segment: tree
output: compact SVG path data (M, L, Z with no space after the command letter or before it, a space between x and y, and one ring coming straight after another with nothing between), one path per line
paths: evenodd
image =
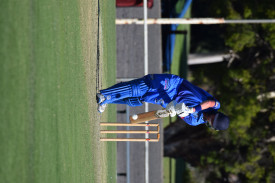
M203 87L215 96L221 103L223 112L229 115L231 121L230 128L224 132L217 132L209 130L203 126L196 129L183 127L182 129L183 137L175 136L170 141L165 141L166 147L180 147L180 151L166 151L166 156L176 157L181 156L189 163L194 166L208 171L206 181L212 182L216 182L221 180L229 182L233 180L241 182L273 182L275 175L275 99L271 97L263 97L270 92L275 91L274 77L275 69L274 55L275 43L275 26L272 24L260 24L256 25L228 25L216 26L215 31L220 33L218 41L223 41L215 45L225 46L223 48L232 51L234 57L230 58L231 62L225 62L218 64L194 66L190 67L192 83ZM275 6L271 0L255 1L243 0L245 1L229 0L225 1L202 0L193 3L193 17L223 17L227 19L246 19L275 18L274 10ZM207 41L200 45L200 40L194 39L198 45L193 47L192 51L203 50L205 51L212 47L207 45ZM196 10L196 6L202 7ZM174 141L178 143L171 143ZM201 38L202 36L196 35Z

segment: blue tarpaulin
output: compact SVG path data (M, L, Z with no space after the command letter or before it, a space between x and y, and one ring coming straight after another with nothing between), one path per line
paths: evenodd
M169 72L171 66L173 57L175 41L175 34L168 34L167 43L166 42L165 57L165 62L166 68ZM183 18L186 13L186 12L191 4L192 0L187 0L180 14L173 16L171 14L170 18ZM172 31L176 31L178 26L178 24L173 24L170 26L170 30Z

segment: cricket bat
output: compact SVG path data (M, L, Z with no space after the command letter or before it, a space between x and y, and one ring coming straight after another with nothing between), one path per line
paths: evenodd
M158 119L162 118L169 117L169 112L168 112L164 109L160 109L162 110L157 110L143 113L137 114L130 116L130 122L133 123L140 123L144 122Z

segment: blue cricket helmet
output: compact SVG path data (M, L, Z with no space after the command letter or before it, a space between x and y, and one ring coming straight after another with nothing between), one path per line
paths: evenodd
M228 116L227 116L220 112L217 112L215 115L215 117L213 123L213 128L217 130L226 130L229 126L230 121Z

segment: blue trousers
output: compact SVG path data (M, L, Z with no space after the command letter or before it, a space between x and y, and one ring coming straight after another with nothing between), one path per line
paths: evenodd
M126 104L130 106L138 106L142 105L141 95L142 97L149 89L148 85L144 82L144 77L142 78L136 79L128 82L124 82L116 84L106 89L102 90L100 90L100 93L104 95L106 99L102 104Z

